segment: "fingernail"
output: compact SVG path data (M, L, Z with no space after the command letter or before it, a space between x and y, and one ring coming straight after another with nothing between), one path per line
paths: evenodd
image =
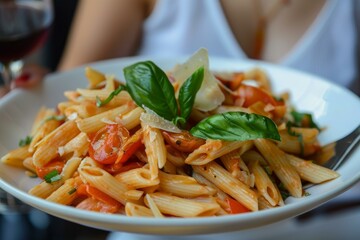
M22 74L18 76L15 80L17 82L27 82L30 78L30 74L28 73L22 73Z

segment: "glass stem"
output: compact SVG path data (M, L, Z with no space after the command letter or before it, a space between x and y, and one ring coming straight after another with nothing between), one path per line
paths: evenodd
M13 72L11 68L11 62L7 62L9 63L3 63L2 75L4 83L4 85L5 89L10 90L11 84L11 82L14 76Z

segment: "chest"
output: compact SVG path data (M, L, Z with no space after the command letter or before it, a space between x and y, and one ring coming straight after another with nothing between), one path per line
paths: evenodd
M308 30L312 25L320 13L325 4L326 0L305 1L291 0L284 4L277 0L269 0L265 1L257 0L243 0L239 1L227 0L221 0L221 5L232 32L238 43L245 53L249 56L253 56L253 54L259 46L259 38L256 37L259 32L259 21L261 17L265 18L265 26L262 30L263 35L261 39L262 48L260 60L261 59L273 62L278 62L284 58L295 46L299 40Z

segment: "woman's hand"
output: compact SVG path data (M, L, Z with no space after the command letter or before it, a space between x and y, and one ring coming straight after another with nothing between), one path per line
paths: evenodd
M12 84L11 89L16 88L30 88L35 86L40 83L47 73L49 73L49 70L39 65L34 64L30 64L24 66L20 75L12 81Z
M10 90L14 89L15 88L30 88L35 86L40 83L47 73L49 73L49 70L39 65L35 64L28 64L30 65L25 65L22 70L20 75L14 79L12 81ZM4 96L5 94L9 92L9 90L3 87L1 88L0 89L0 97Z

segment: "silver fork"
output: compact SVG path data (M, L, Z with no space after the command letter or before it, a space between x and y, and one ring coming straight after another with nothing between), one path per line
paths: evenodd
M337 154L323 165L328 168L333 170L337 170L345 161L349 159L349 158L360 142L360 124L357 128L348 135L341 139L337 141L336 140L335 150L335 154Z
M335 147L335 156L333 157L323 165L323 166L333 170L335 171L344 163L349 159L352 154L359 144L360 142L360 125L359 125L349 134L336 142ZM305 190L315 185L316 184L309 183L303 186L304 191Z

